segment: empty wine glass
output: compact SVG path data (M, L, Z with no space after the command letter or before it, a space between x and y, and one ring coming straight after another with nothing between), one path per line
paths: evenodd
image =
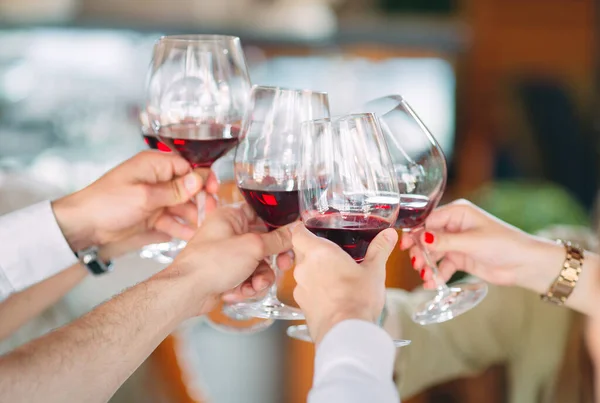
M320 237L326 238L338 245L357 262L362 262L372 240L383 230L392 226L397 218L400 200L399 190L386 144L377 119L373 114L365 113L308 122L302 125L302 169L300 184L299 202L302 219L307 229ZM291 337L306 341L312 341L306 325L290 326L287 333ZM398 340L394 342L398 346L407 345L410 341Z
M440 278L437 264L421 242L421 235L425 230L425 219L438 204L445 188L447 176L447 166L445 157L441 148L431 133L405 100L400 95L393 95L374 100L360 107L361 111L372 112L378 117L390 152L401 196L400 208L395 227L402 230L406 235L411 236L422 251L427 265L431 268L438 292L435 297L419 306L413 314L413 320L422 325L445 322L471 309L481 302L487 293L487 284L479 280L472 280L448 285Z
M306 90L287 89L276 87L255 86L252 90L247 113L243 123L240 142L236 150L235 163L235 172L237 184L247 203L253 207L257 214L271 230L288 224L300 218L298 202L298 176L300 168L300 142L299 129L302 122L329 116L328 94ZM294 320L303 319L303 314L298 308L287 306L277 299L277 279L266 297L261 301L250 303L240 303L232 306L242 316ZM272 256L269 262L275 273L276 279L280 276L276 262L276 256Z

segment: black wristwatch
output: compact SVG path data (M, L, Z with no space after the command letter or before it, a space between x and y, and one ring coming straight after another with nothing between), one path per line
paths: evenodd
M105 262L98 258L98 254L99 248L96 246L92 246L92 247L85 249L75 253L75 254L81 263L86 266L89 271L94 275L101 275L112 271L113 266L111 261Z

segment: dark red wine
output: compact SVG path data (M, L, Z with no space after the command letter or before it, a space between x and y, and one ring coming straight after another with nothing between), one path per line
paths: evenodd
M159 139L165 143L170 149L177 152L191 164L194 168L199 167L210 167L215 161L237 145L238 141L239 129L239 125L207 124L182 124L169 126L162 128L159 132Z
M406 228L413 228L422 224L430 213L432 206L428 197L420 195L402 194L400 197L400 205L398 217L394 226L399 229Z
M169 147L158 139L156 136L145 134L143 134L144 141L149 148L165 152L169 152L171 151Z
M379 217L370 215L355 214L343 215L339 213L332 213L308 219L305 223L306 228L316 235L327 239L335 243L350 255L356 262L361 262L364 258L370 243L378 233L385 229L390 227L390 223Z
M295 221L300 217L298 194L298 190L285 191L255 190L253 189L239 188L246 201L256 212L259 217L272 229L286 225Z

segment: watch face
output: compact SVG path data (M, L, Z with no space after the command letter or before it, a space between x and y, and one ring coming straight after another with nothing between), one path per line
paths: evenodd
M97 275L103 274L107 272L111 271L112 265L110 261L106 263L102 262L98 257L98 247L92 247L76 253L82 264L84 264L92 274Z

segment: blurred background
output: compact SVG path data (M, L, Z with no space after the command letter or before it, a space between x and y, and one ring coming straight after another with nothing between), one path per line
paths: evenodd
M137 111L144 95L145 76L153 43L161 34L220 33L240 36L246 53L253 83L308 88L329 92L333 114L342 113L370 99L398 92L406 98L437 138L450 161L450 179L446 200L467 196L496 215L530 232L555 224L590 225L598 180L600 82L598 0L116 0L0 0L0 200L15 199L14 182L44 197L81 188L124 159L145 148L140 133ZM200 320L187 324L159 347L114 401L249 403L303 403L311 383L313 347L284 337L287 323L277 324L265 332L250 336L220 333ZM160 269L159 265L132 257L117 264L126 267L103 279L88 279L52 309L70 312L63 320L72 319L118 291ZM502 367L476 377L439 386L408 402L504 402L505 379ZM410 289L420 284L404 254L397 252L388 263L388 286ZM293 286L289 277L281 292L290 300ZM32 326L19 336L24 340L40 329ZM14 209L27 202L16 200Z

